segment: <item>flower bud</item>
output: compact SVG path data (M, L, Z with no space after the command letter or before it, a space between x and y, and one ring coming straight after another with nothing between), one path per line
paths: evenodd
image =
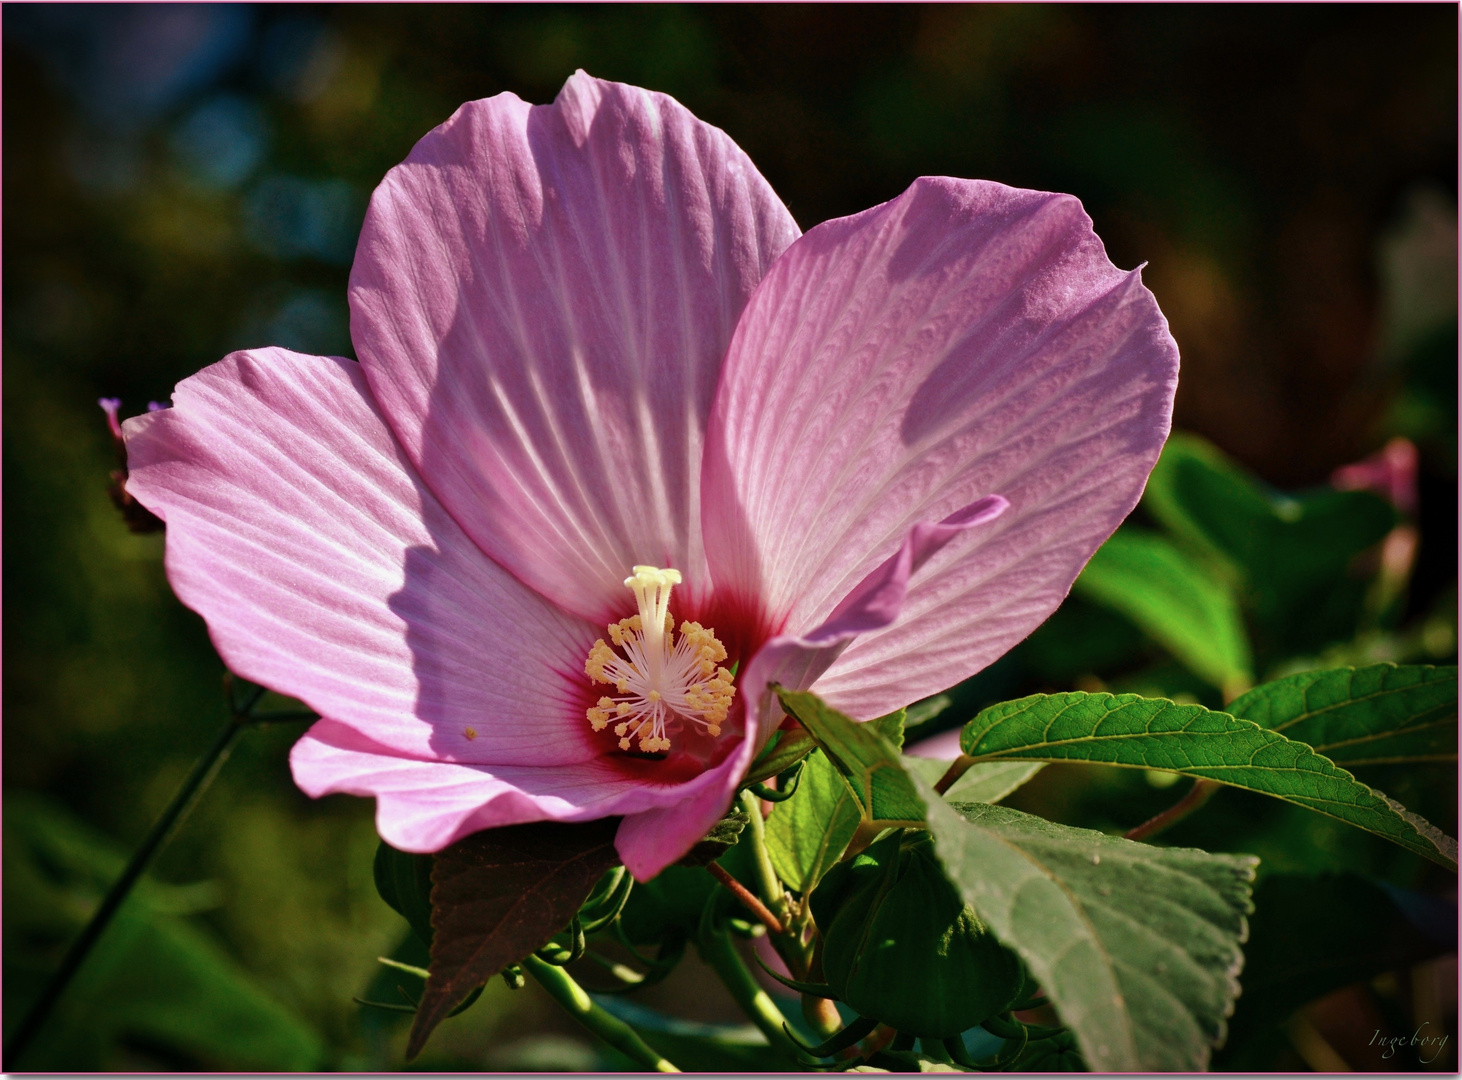
M949 1038L1008 1009L1023 988L1023 973L1018 957L998 942L945 877L927 833L897 832L879 840L858 856L831 869L811 896L811 909L822 934L822 965L829 985L841 1000L864 1016L876 1018L900 1032L924 1038Z

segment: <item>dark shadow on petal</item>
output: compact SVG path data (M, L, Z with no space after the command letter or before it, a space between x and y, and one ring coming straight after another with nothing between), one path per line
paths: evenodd
M430 745L444 759L473 761L465 728L488 734L496 725L534 723L467 696L470 656L450 637L476 604L482 618L504 617L469 595L473 582L439 553L453 542L459 524L476 543L480 556L532 588L528 575L561 525L542 490L559 493L571 521L591 523L612 539L641 534L616 488L616 471L647 468L646 446L671 463L690 460L688 440L703 435L721 364L668 362L707 347L686 337L697 322L677 309L723 293L716 276L729 273L731 236L710 233L695 240L708 251L701 279L670 280L662 267L610 265L601 260L635 246L615 229L638 231L659 214L704 229L705 211L655 202L673 197L692 158L640 149L635 155L566 156L567 120L555 107L535 107L527 118L527 143L542 182L541 202L534 177L522 177L523 198L516 209L488 219L478 206L443 202L437 207L467 237L473 258L437 346L437 381L429 391L419 471L427 488L450 494L445 518L429 526L438 544L408 551L404 584L390 606L404 621L418 684L417 715L433 726ZM555 684L541 688L546 709L567 718L604 760L649 782L686 781L733 751L742 722L738 706L719 740L684 732L667 762L621 752L611 730L594 734L584 713L607 688L590 683L582 668L590 647L607 623L633 613L633 596L618 584L635 561L675 565L672 553L684 540L669 534L661 550L607 551L618 606L583 596L574 612L587 620L581 648L550 659ZM752 598L712 594L708 581L676 592L671 613L715 627L734 661L746 659L774 631ZM662 486L662 514L683 532L700 526L694 505L701 464L696 454L694 476L671 474ZM620 146L625 128L648 123L645 115L601 108L583 141ZM471 282L531 272L528 285L509 296L474 293ZM637 213L597 205L603 188L631 191L648 202ZM470 170L507 169L483 136L473 144ZM411 160L460 170L464 162L444 160L441 150L458 144L420 145ZM616 454L604 453L605 412L617 417L625 434ZM693 423L656 426L656 415L682 415L691 401ZM721 334L728 340L738 312L723 312ZM454 123L481 123L482 116L465 110ZM631 334L619 332L626 309L633 313ZM648 168L661 170L657 183L639 174ZM483 654L474 660L486 667L501 660ZM624 174L608 180L601 171L613 168Z

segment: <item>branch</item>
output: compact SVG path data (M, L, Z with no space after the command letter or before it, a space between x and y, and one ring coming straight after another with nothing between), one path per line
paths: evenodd
M963 753L954 760L946 771L936 783L933 788L936 793L942 796L953 786L975 762L974 758Z
M48 1018L56 1003L160 848L211 782L226 759L243 725L242 714L236 711L218 734L132 856L121 875L108 892L79 936L74 940L57 969L18 1026L5 1049L5 1070L12 1071Z
M1143 840L1162 831L1185 818L1205 804L1219 786L1218 782L1206 779L1198 779L1182 799L1169 808L1124 834L1127 840Z
M781 935L785 932L783 925L771 911L752 893L716 862L707 864L707 869L750 911L774 934Z

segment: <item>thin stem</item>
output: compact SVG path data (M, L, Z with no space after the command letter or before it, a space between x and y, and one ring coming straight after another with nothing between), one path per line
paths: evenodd
M707 869L746 907L773 933L779 935L784 934L784 927L774 914L754 895L721 866L714 862L707 864Z
M798 1047L786 1033L786 1019L767 993L759 985L738 954L729 936L722 931L702 935L698 943L702 957L716 972L731 993L737 1004L762 1032L774 1050L794 1062L798 1061Z
M1128 831L1124 837L1130 840L1143 840L1160 832L1185 818L1204 805L1220 785L1215 781L1204 779L1198 779L1184 796L1177 803L1145 822Z
M808 962L807 949L802 940L802 931L792 926L792 913L788 895L771 861L766 841L765 824L761 812L760 800L750 791L743 791L740 796L741 805L749 818L745 841L750 843L759 887L774 922L765 923L771 931L771 944L797 978L805 978Z
M842 1025L841 1017L833 1000L806 993L801 993L801 1009L804 1017L817 1033L825 1039L831 1037Z
M933 789L938 794L942 796L954 785L975 762L974 758L968 755L962 754L954 760L946 771L935 784Z
M530 955L522 963L523 968L586 1029L645 1068L658 1072L680 1072L676 1066L661 1056L640 1038L632 1028L600 1007L567 972Z
M777 916L778 925L777 934L783 933L780 927L781 918L786 914L786 902L785 891L771 862L765 839L765 825L761 812L760 802L751 792L743 791L740 797L743 809L749 814L749 823L746 831L753 850L755 868L763 898L768 906Z
M214 778L228 755L237 736L242 729L239 714L234 714L221 730L133 855L121 875L108 892L81 933L73 942L55 972L18 1026L7 1047L5 1068L12 1071L52 1011L56 1003L160 848Z

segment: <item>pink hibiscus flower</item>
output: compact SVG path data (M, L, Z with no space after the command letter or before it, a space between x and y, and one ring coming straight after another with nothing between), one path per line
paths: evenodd
M376 797L379 833L399 849L432 852L487 826L622 816L616 845L632 873L644 880L684 854L727 809L754 753L782 719L769 683L812 689L858 719L881 715L977 672L1029 633L1058 606L1085 561L1134 506L1169 428L1178 352L1140 275L1113 267L1077 199L972 180L921 178L897 199L801 235L790 214L733 141L666 96L575 74L551 106L531 107L509 93L464 105L388 174L371 201L350 279L351 331L360 362L267 349L238 352L177 385L173 408L126 421L130 493L167 522L167 574L181 600L201 614L231 670L307 703L322 716L292 750L294 779L312 797L338 791Z

